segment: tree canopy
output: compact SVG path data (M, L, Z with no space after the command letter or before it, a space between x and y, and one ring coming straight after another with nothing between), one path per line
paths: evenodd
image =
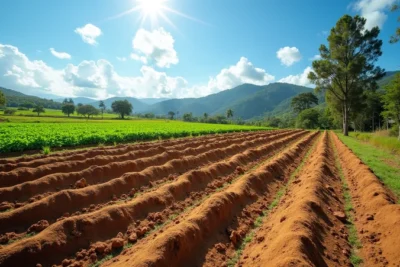
M102 116L103 119L103 115L106 108L106 106L102 100L99 102L99 106Z
M303 93L298 95L291 100L291 106L296 113L299 113L304 110L307 109L311 108L314 105L318 105L318 98L311 92L307 93Z
M132 113L133 108L131 103L130 103L126 100L118 100L113 102L111 107L114 112L119 114L122 119L124 119L126 115L128 115Z
M385 91L386 91L382 98L384 105L384 107L385 111L383 112L385 117L389 118L390 117L395 120L398 125L400 130L400 74L396 74L394 79L387 85L385 87ZM399 132L399 141L400 139L400 131Z
M313 129L318 128L319 124L319 117L320 115L318 111L314 109L306 109L302 111L301 111L297 118L296 122L296 126L299 128L308 129Z
M97 115L99 114L99 110L94 107L95 106L89 105L80 105L82 106L78 106L76 110L79 115L83 115L84 117L91 118L89 117Z
M366 19L359 16L353 16L345 15L339 19L334 28L332 28L328 39L328 47L322 44L319 50L322 59L313 61L313 70L309 73L308 77L316 86L315 91L329 91L330 101L327 101L328 104L340 109L342 118L344 135L348 135L349 120L351 113L355 111L355 107L362 102L363 95L364 90L372 90L376 89L377 85L376 81L384 75L384 71L381 68L374 65L382 53L381 51L382 41L377 38L380 31L377 26L369 30L365 28Z
M75 108L74 104L66 103L68 104L64 104L62 107L62 113L63 113L69 117L70 117L70 114L73 114L75 112Z
M0 106L5 106L6 102L6 99L4 94L2 94L4 93L0 91Z
M168 113L169 118L172 120L174 119L175 113L176 112L170 111Z
M37 107L36 105L32 111L33 112L37 113L39 117L40 115L40 113L44 113L45 111L44 107L39 105L37 105Z
M233 117L234 114L232 109L228 109L226 112L226 116L228 119L232 117Z
M394 35L391 36L390 43L397 43L400 39L400 27L397 27L395 32ZM398 4L394 4L392 7L391 11L396 11L400 9L399 5ZM400 23L400 17L399 15L398 20Z

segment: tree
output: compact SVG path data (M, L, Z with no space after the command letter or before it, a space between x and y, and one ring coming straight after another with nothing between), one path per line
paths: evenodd
M37 113L39 117L40 115L40 113L44 113L45 112L45 108L44 110L43 106L39 105L36 105L32 111L33 112Z
M306 129L314 129L319 127L319 119L320 115L318 111L314 109L306 109L302 111L301 111L297 118L296 123L296 127Z
M226 112L226 116L228 119L234 116L232 115L234 114L232 109L228 109Z
M384 75L384 71L380 68L373 65L382 53L381 51L382 41L377 38L380 32L378 27L375 27L370 30L365 29L366 19L358 16L352 17L348 15L344 15L331 30L331 32L328 38L329 48L324 45L320 45L320 50L321 59L312 62L313 70L309 73L308 78L316 85L315 92L325 91L329 91L339 106L342 115L343 129L344 135L348 136L349 119L355 103L359 102L363 95L363 90L374 90L377 86L376 81Z
M394 78L389 84L385 86L385 90L386 92L382 97L383 102L385 111L384 110L384 115L387 117L391 116L396 122L399 127L399 134L398 138L400 141L400 73L396 74Z
M62 110L62 114L63 113L69 117L70 117L70 114L73 114L75 111L75 106L72 104L71 104L67 103L69 104L64 104L61 109Z
M102 100L101 100L99 104L99 107L102 115L102 119L103 119L103 115L106 108L106 106Z
M184 113L182 119L183 117L183 121L184 121L190 122L197 121L197 118L193 117L193 115L190 111L190 113Z
M65 98L62 103L63 105L70 104L74 104L74 102L72 98L67 99L69 98Z
M392 37L391 35L390 43L397 43L400 39L400 27L397 27L394 35ZM398 4L394 4L391 9L393 12L400 9L400 6ZM399 15L398 20L400 23L400 17Z
M6 99L4 94L2 94L4 93L0 91L0 106L5 106L6 104Z
M76 108L77 112L77 113L84 116L85 117L90 118L90 116L94 116L99 114L99 110L94 107L95 106L89 105L82 105Z
M298 95L291 100L291 106L296 113L299 113L304 110L307 109L311 108L313 104L318 105L318 98L311 92L307 93L303 93Z
M208 113L205 113L203 114L204 120L207 120L209 116Z
M172 121L174 119L175 113L173 111L169 111L168 114L169 117Z
M133 108L131 103L126 100L118 100L113 102L111 107L114 112L119 114L122 119L126 118L125 117L125 115L128 115L132 113Z

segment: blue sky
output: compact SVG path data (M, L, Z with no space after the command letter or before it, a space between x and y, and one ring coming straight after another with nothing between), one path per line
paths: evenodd
M76 0L64 1L42 0L31 1L21 0L3 0L0 12L0 86L18 90L25 93L39 95L83 96L95 98L105 98L111 96L158 97L196 97L225 90L246 82L262 85L278 81L310 86L306 77L311 65L311 58L317 55L320 44L325 42L329 31L343 14L359 14L367 18L368 27L379 25L382 29L380 37L383 41L383 55L377 64L388 70L400 70L399 56L400 44L392 45L387 42L398 25L396 19L399 14L389 12L389 7L397 0L358 0L354 1L324 0L287 1L275 0L147 0L143 1L131 0ZM135 10L122 16L117 15L135 8ZM144 14L148 14L147 19L143 19Z

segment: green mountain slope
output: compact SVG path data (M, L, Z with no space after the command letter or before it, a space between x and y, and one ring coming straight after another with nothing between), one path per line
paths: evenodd
M263 89L243 99L241 99L227 106L226 108L231 108L234 112L234 117L239 117L243 119L249 119L258 116L262 115L266 112L271 111L278 106L281 102L301 93L308 92L312 90L311 88L290 84L281 83L273 83L262 87ZM226 109L218 109L213 113L224 113Z
M257 92L263 89L265 87L249 84L244 84L231 89L222 91L218 93L199 98L173 99L165 101L152 105L148 110L158 115L164 115L171 111L175 112L179 111L179 114L183 114L188 112L192 112L194 116L201 116L205 113L216 114L219 109L221 114L225 114L225 112L232 104Z
M56 102L52 100L45 99L34 96L32 96L26 95L17 91L1 87L0 88L0 92L1 90L4 94L6 98L7 104L5 104L9 107L17 107L22 104L27 103L31 103L35 105L41 105L45 108L57 109L61 109L61 103Z

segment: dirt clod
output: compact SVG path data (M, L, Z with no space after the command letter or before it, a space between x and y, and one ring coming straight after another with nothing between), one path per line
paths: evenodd
M33 224L33 225L29 227L28 231L29 233L34 232L38 233L39 232L43 231L45 229L49 226L49 222L46 220L42 220L38 222L39 223Z
M335 211L333 214L336 218L343 222L346 222L347 221L347 217L345 213L340 211Z
M88 185L86 179L84 178L82 178L75 183L75 188L83 188L87 186Z

